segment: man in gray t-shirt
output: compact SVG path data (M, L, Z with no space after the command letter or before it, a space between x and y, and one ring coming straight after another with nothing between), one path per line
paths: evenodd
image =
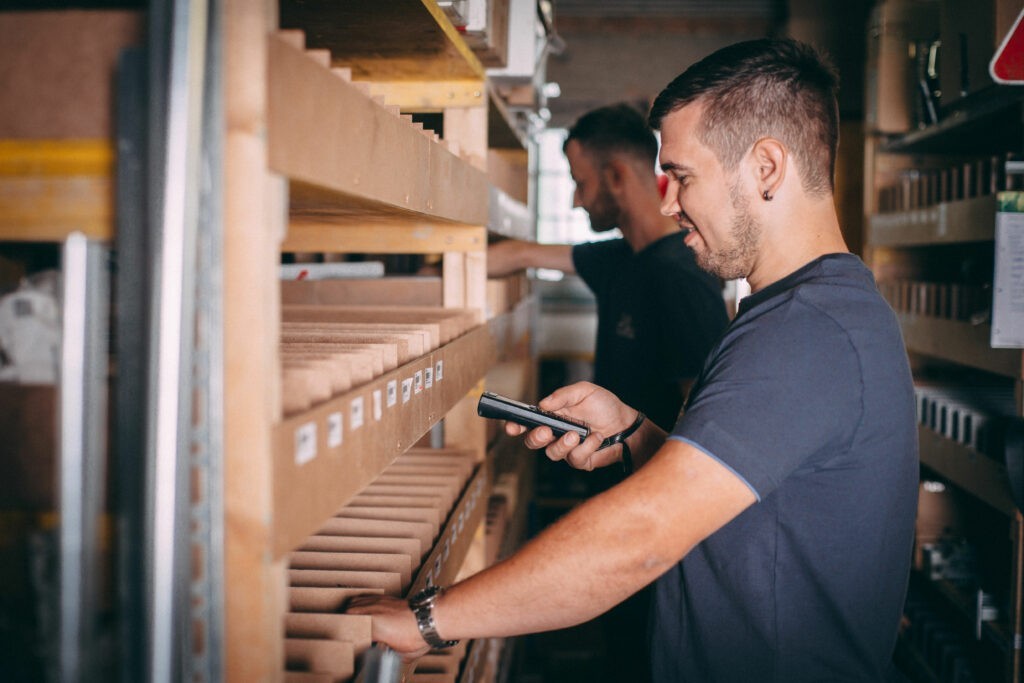
M661 211L677 219L700 267L725 280L745 276L753 292L710 355L671 437L608 392L586 382L565 387L539 402L540 408L587 421L592 430L583 442L574 431L556 439L546 426L527 432L525 444L582 469L632 462L634 471L618 485L578 506L504 561L444 590L432 590L411 603L380 597L358 597L351 611L373 615L373 636L412 658L443 639L505 636L563 627L600 613L650 582L657 581L651 662L655 681L810 683L824 681L878 682L888 677L909 570L916 497L917 446L911 378L896 320L875 289L871 273L845 248L833 197L838 128L835 73L811 48L793 40L763 39L728 46L693 65L666 87L653 104L649 120L662 131L661 166L670 180ZM522 434L525 429L508 423L507 434Z

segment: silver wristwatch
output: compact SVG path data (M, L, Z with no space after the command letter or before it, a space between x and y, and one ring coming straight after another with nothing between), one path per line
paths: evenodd
M408 602L410 608L413 612L416 619L417 625L424 640L432 649L440 649L449 648L457 644L458 640L442 640L437 631L432 612L437 598L444 592L439 586L429 586L411 597Z

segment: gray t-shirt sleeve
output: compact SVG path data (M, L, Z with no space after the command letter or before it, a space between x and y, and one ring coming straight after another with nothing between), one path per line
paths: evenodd
M670 438L690 443L725 465L746 482L760 501L796 470L824 465L832 458L841 457L848 449L862 414L861 370L848 335L824 312L793 298L767 312L736 321L714 353L706 373Z

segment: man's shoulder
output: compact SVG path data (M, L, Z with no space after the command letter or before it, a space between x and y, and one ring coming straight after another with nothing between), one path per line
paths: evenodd
M617 254L622 252L631 253L631 250L627 241L621 237L616 238L579 243L573 246L574 253L580 253L588 255L592 254L599 255Z

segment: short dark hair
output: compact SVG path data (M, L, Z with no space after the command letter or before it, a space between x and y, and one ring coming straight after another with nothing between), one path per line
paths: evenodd
M623 153L631 155L649 165L653 173L657 159L658 145L656 137L640 111L624 102L602 107L591 111L580 117L570 129L563 147L563 152L570 141L575 140L583 147L595 156L601 165L607 163L608 157L614 153Z
M789 148L803 172L802 185L811 194L823 194L834 190L834 174L839 135L839 119L837 98L838 76L828 60L806 44L789 39L760 39L735 44L719 50L691 66L666 86L653 103L649 116L650 126L657 131L666 115L698 101L706 106L697 132L698 140L713 150L727 171L734 169L745 153L760 137L769 136L779 140Z

